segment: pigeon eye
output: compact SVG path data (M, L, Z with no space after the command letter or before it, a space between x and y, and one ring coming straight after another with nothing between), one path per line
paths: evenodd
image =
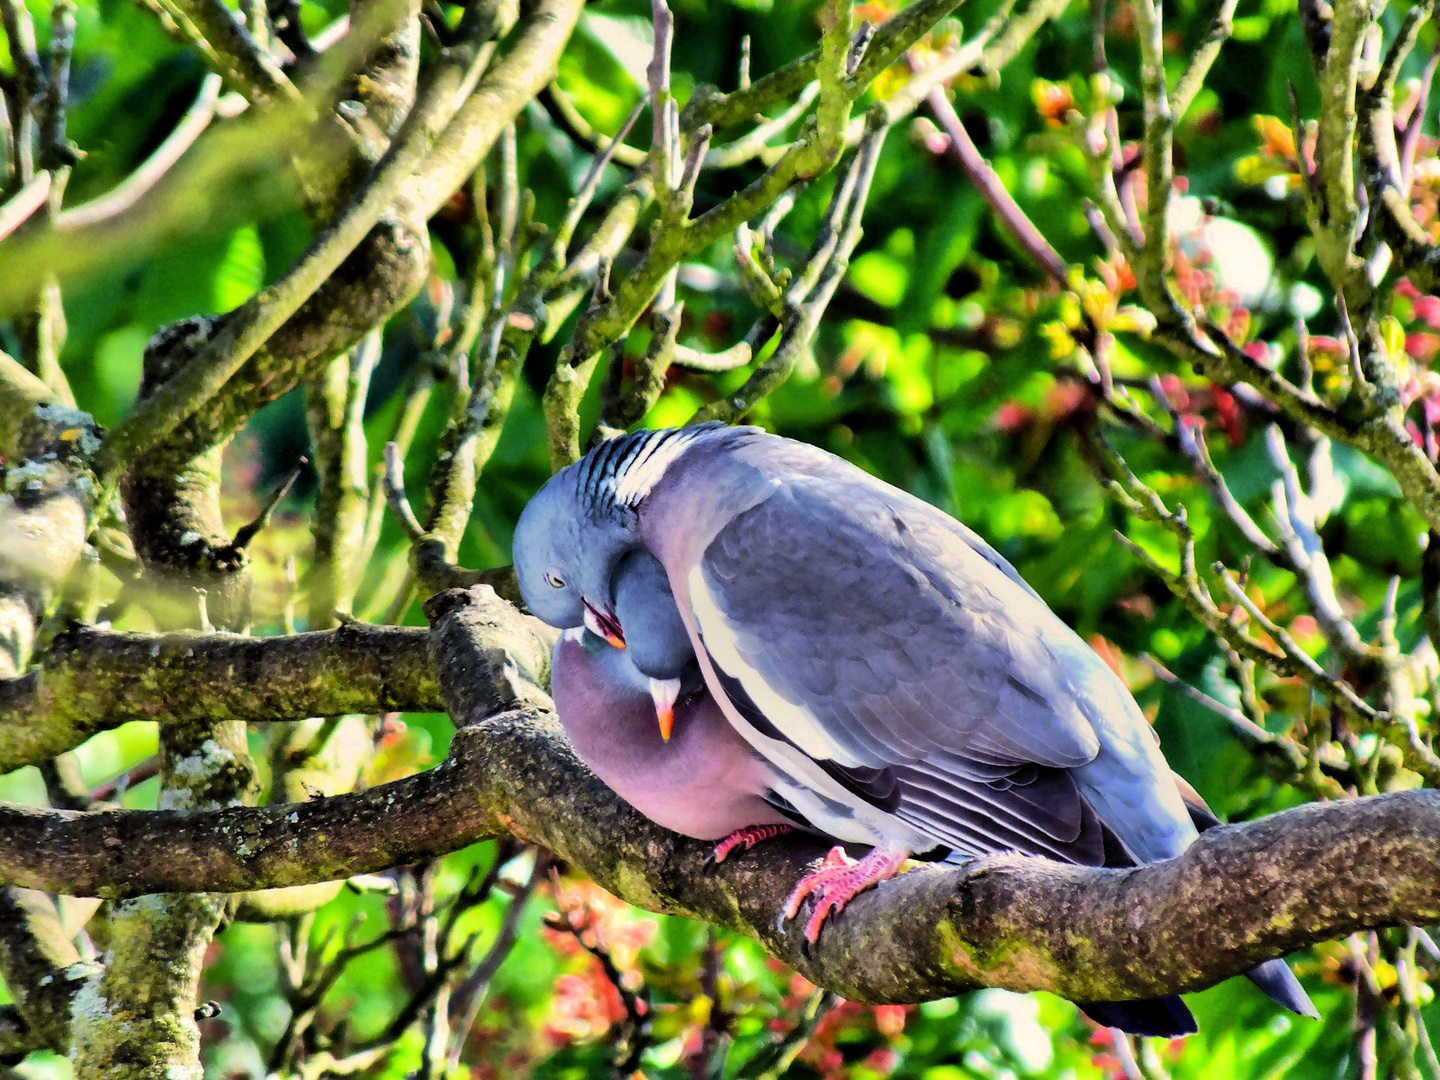
M558 589L565 587L565 581L559 576L551 572L546 572L545 577L548 584L552 587Z

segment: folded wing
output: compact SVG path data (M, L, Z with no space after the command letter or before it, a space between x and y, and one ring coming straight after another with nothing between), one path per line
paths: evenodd
M718 533L690 574L688 591L699 634L722 684L712 690L727 697L746 720L803 752L833 777L848 777L847 789L956 850L972 855L1011 849L1084 863L1103 859L1100 826L1067 772L1095 758L1098 739L1048 642L1059 623L995 552L972 545L941 517L861 485L808 477L778 486L769 498L737 515Z

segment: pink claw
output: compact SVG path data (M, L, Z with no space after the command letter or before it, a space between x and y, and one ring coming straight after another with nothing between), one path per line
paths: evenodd
M712 853L711 860L715 865L722 862L737 849L748 850L757 843L795 830L793 826L779 823L748 826L734 831L719 842Z
M790 895L784 909L783 919L794 919L806 898L814 894L817 898L804 932L806 940L812 944L817 941L824 922L830 915L839 913L858 894L894 876L909 858L910 852L875 847L859 861L852 860L838 844L830 851L817 869L800 880Z

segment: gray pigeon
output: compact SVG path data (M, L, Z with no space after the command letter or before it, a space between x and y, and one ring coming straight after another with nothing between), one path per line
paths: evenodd
M774 767L763 800L811 830L871 850L855 863L838 847L793 892L785 916L816 897L805 931L809 939L856 894L897 873L909 857L960 859L1010 850L1088 865L1127 865L1173 858L1194 840L1198 832L1148 724L1124 685L1083 641L1054 615L1005 560L967 527L925 503L818 449L751 429L704 425L680 430L643 431L607 442L552 478L526 509L516 530L515 561L522 593L534 614L560 628L587 625L632 655L637 670L661 683L674 678L675 614L643 608L620 615L616 569L638 548L659 559L706 687L736 731ZM1149 1035L1194 1031L1194 1020L1179 999L1083 1005L1100 1022ZM1281 1005L1314 1017L1314 1007L1284 963L1272 960L1250 974ZM672 657L668 668L647 666L661 653Z
M649 554L638 550L623 561L615 578L621 611L651 609L671 618L679 639L679 656L650 655L651 664L674 660L672 686L655 689L656 680L638 671L632 652L620 650L585 628L568 628L556 644L551 685L559 716L578 754L610 788L651 820L675 832L698 839L724 841L714 856L720 861L734 849L791 829L791 820L762 798L773 781L773 767L738 734L705 688L662 568ZM664 701L665 717L657 726L657 703ZM678 733L669 738L670 719L678 721Z

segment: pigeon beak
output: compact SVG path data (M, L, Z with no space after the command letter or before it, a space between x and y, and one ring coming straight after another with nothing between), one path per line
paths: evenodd
M668 743L671 736L674 719L674 706L681 690L681 680L677 678L665 680L650 678L650 692L656 708L657 718L662 739Z
M626 643L620 623L613 615L598 608L587 600L584 600L584 625L595 635L605 640L612 646L621 650L626 649Z

